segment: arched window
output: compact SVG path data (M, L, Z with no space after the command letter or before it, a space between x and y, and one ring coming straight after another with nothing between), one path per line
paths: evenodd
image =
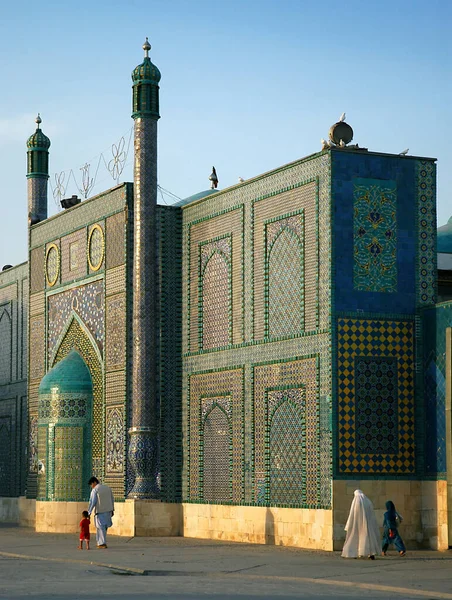
M228 502L232 500L232 485L230 465L231 459L231 439L229 419L223 410L216 405L205 417L203 429L203 458L202 462L203 468L203 500L214 503Z
M230 264L226 257L221 253L216 251L212 254L205 267L202 278L202 310L201 314L202 322L202 346L204 349L220 347L228 345L231 340L231 330L230 326L231 316Z
M304 330L304 281L303 250L300 240L293 231L285 227L278 236L270 249L268 259L268 279L267 300L268 312L267 335L271 337L287 336L297 334Z

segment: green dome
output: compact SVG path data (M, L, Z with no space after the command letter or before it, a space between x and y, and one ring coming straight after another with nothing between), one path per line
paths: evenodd
M92 393L92 382L90 372L86 364L81 356L76 350L72 350L67 356L53 367L44 377L41 381L39 388L39 394L49 394L56 391L59 393L80 393L85 394Z
M161 78L161 74L159 70L151 61L149 57L145 57L142 63L135 68L132 73L132 79L134 83L145 82L153 83L158 84Z
M437 231L437 253L452 253L452 216L446 225L441 226Z
M37 128L34 134L29 137L27 144L28 149L35 149L48 150L51 144L50 139L43 133L41 129Z

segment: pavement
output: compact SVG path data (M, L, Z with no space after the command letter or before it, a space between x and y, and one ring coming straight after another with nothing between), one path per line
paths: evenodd
M78 535L38 533L31 529L2 524L0 528L0 598L16 599L35 598L62 600L90 600L102 596L114 599L178 599L211 598L217 600L229 598L338 598L343 596L349 598L422 598L452 600L452 552L410 551L401 559L396 551L389 552L387 557L377 557L376 561L342 559L339 552L311 551L278 546L247 544L177 537L167 538L129 538L108 536L108 550L97 549L93 540L94 548L88 551L77 549Z

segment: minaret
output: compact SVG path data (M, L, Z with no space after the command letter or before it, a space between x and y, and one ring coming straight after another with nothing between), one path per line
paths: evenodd
M27 142L27 168L28 190L28 212L29 224L31 225L46 219L48 214L47 199L47 185L49 176L48 169L48 162L50 142L49 138L40 130L40 125L42 121L39 114L36 119L37 127L35 133L30 136Z
M160 493L157 482L159 418L157 408L157 302L156 233L157 175L157 121L159 117L159 89L160 73L149 57L150 45L147 38L143 46L145 57L142 63L135 68L132 74L133 86L134 150L134 202L133 225L133 320L132 386L131 393L132 411L129 450L129 462L135 474L135 483L128 498L158 499Z

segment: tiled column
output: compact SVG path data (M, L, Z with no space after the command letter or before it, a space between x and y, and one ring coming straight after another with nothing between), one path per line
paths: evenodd
M156 498L160 495L157 482L158 430L157 398L156 393L157 357L156 270L156 225L155 221L157 186L157 121L149 117L136 117L135 122L134 210L133 286L133 344L132 367L132 420L130 429L129 460L135 474L135 483L128 497L133 498Z

